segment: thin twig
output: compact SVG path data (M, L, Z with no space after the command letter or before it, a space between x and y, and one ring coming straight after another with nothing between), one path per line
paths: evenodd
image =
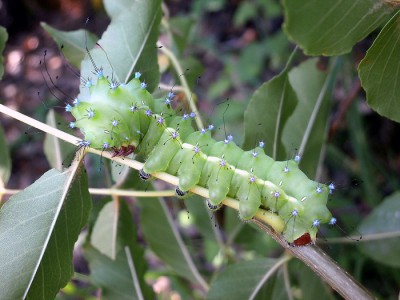
M181 237L177 228L174 224L172 217L165 203L164 199L159 198L159 202L164 212L164 214L169 224L175 239L183 256L183 257L193 276L202 288L205 293L209 290L209 286L205 279L202 276L194 263L190 254Z
M111 189L103 188L105 189L97 188L89 188L90 194L95 195L108 195L106 196L113 195L127 197L171 197L176 195L175 190L154 191L148 190L150 191L136 191L117 189L109 188ZM21 191L20 189L4 189L0 187L0 195L12 195L17 193Z
M283 265L289 261L292 257L287 255L285 255L278 260L276 264L269 269L254 289L252 293L249 297L249 300L253 300L257 295L260 290L264 285L267 280Z
M184 88L183 87L179 85L175 85L173 86L162 83L158 83L160 84L158 85L160 89L168 91L174 90L183 92L184 90Z
M400 231L394 231L392 232L370 233L366 235L362 235L362 239L360 239L360 236L349 236L338 238L329 238L325 240L319 241L316 243L321 244L350 244L368 242L382 240L395 238L399 238L400 236Z
M141 288L138 278L134 263L131 253L130 248L127 246L124 247L124 248L128 263L132 278L133 285L134 285L137 298L137 299L142 300L144 300L143 294Z

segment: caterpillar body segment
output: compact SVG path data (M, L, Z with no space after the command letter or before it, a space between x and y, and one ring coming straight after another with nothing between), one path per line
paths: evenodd
M140 153L147 157L150 153L155 147L163 134L165 130L165 128L163 125L153 121L149 124L147 132L145 132L143 137L140 141ZM142 119L149 119L149 117L145 115L143 117L143 113L139 112L138 114L137 112L138 117Z
M150 153L146 161L144 168L145 172L149 173L153 173L162 171L166 171L170 163L173 158L181 148L181 142L177 131L171 128L166 128L154 148Z
M240 215L243 219L247 220L253 217L261 204L261 193L262 187L258 185L258 184L254 179L255 179L254 175L249 175L251 176L241 181L239 188L236 194L236 196L240 201L239 205L239 209Z
M200 179L202 172L204 166L207 161L207 157L203 152L194 153L193 150L186 149L182 149L179 153L183 153L183 155L180 166L177 173L179 178L179 185L183 190L188 190L197 185Z
M69 105L68 109L75 118L74 127L80 128L90 146L98 149L114 151L114 153L128 153L119 149L135 149L135 154L146 159L144 166L140 173L141 179L148 180L153 173L164 171L179 177L179 184L176 190L178 195L182 197L196 185L208 188L209 192L208 206L216 209L227 196L238 199L240 217L245 220L252 219L260 206L275 212L283 219L286 225L283 234L288 242L292 243L308 233L312 241L316 239L319 224L329 223L332 217L326 206L330 189L324 185L311 180L299 169L297 160L275 161L264 153L262 141L255 149L245 151L234 143L230 135L223 141L215 141L211 136L210 129L194 130L192 124L195 114L185 114L181 116L175 116L170 104L163 99L154 99L137 77L125 85L112 83L104 76L99 76L97 83L89 85L89 98L74 101L73 106Z

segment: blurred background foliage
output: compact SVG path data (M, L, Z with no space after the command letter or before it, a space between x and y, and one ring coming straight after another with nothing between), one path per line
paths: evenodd
M364 92L358 79L357 66L385 23L381 23L348 53L341 56L341 66L333 92L327 142L324 148L325 166L320 174L322 180L336 182L338 190L328 204L340 223L340 228L322 228L319 240L326 251L358 280L381 299L397 299L400 285L399 261L400 237L376 239L369 242L357 242L355 238L343 237L379 232L400 232L400 194L396 193L400 185L400 125L380 116L366 105ZM173 50L183 67L204 119L215 124L218 138L224 137L223 127L234 134L238 144L244 141L243 114L255 89L283 70L294 47L283 30L284 12L281 4L274 0L231 1L225 0L198 0L190 1L170 0L165 2L164 14L168 13L168 22L162 25L160 40ZM4 76L0 84L0 101L10 107L44 121L49 107L57 103L43 79L39 67L45 48L48 53L48 64L51 74L59 74L58 85L68 94L78 94L79 81L69 70L63 57L50 37L38 23L42 21L58 29L71 31L85 27L99 37L109 22L100 0L86 1L67 0L53 1L38 0L34 1L19 0L15 1L1 1L0 19L9 36L4 53L5 67ZM235 211L223 210L210 217L196 201L186 201L187 213L174 198L166 203L179 222L180 234L202 273L211 276L226 263L232 263L216 278L230 277L243 278L255 273L255 282L265 273L255 270L261 265L273 265L281 250L273 241L248 224L239 222ZM11 154L12 171L7 187L17 189L25 188L50 168L43 150L44 135L20 123L2 116L1 121ZM186 299L203 297L183 278L186 271L173 271L160 260L169 261L157 252L157 245L147 240L153 248L144 254L149 264L145 279L151 283L159 299ZM76 275L57 297L61 299L94 299L100 293L95 285L108 289L101 281L87 277L88 265L78 248L75 259ZM315 275L294 259L288 266L295 299L321 299L321 295L338 297L326 289ZM264 299L287 299L285 295L276 294L284 287L284 273L278 273L265 289ZM160 53L159 63L162 73L161 82L173 85L180 77L172 69L168 59ZM87 163L91 186L104 186L104 177L97 172L98 166ZM138 200L144 214L154 215L162 209L160 204L151 204L146 200ZM96 198L93 215L97 215L110 199ZM155 232L148 228L135 230L141 242ZM318 61L321 69L327 68L330 59L321 56ZM224 244L214 235L215 228L223 228ZM245 286L251 286L251 278L233 291L238 292ZM306 56L300 53L296 59L296 64L305 60ZM97 262L96 257L93 252L89 264ZM259 259L251 262L241 262L253 258ZM152 219L161 226L160 219ZM91 21L84 25L87 16ZM293 145L293 152L300 145ZM97 160L87 159L95 164ZM330 237L340 237L336 241ZM101 261L107 266L108 261Z

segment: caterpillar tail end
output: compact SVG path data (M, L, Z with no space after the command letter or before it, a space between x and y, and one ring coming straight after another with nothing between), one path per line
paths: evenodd
M316 239L313 240L309 233L307 232L295 240L294 239L293 243L289 243L290 246L297 247L304 246L312 244L314 244Z

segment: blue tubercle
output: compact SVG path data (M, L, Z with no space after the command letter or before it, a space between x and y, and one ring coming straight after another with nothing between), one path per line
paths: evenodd
M312 223L312 227L319 227L320 225L320 221L317 219L315 219Z
M333 193L335 189L336 188L334 183L332 183L334 182L330 183L328 187L329 189L329 194L333 194Z
M93 84L90 78L88 78L85 83L84 86L88 88L90 88Z
M98 71L96 72L98 79L100 79L104 77L103 68L102 67L96 70Z
M72 108L73 107L69 104L66 104L65 109L66 112L71 112Z
M110 89L114 90L118 88L120 84L115 80L114 80L110 82Z
M337 221L338 220L334 217L332 217L329 222L329 225L335 225Z
M231 135L232 134L228 135L226 139L224 141L225 144L227 144L233 140L233 136Z

